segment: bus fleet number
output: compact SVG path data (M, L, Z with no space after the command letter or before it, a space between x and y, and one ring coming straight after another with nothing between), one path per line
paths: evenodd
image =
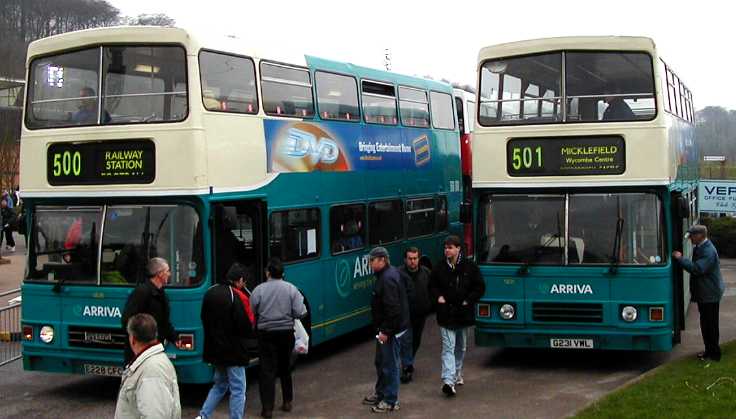
M538 168L543 168L542 151L541 145L536 147L514 147L512 150L512 166L514 170Z
M73 175L78 177L81 173L81 153L78 151L75 152L65 151L62 153L55 153L53 159L53 176L57 177L62 175L67 176Z

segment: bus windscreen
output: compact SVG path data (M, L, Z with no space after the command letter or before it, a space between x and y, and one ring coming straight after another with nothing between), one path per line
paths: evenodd
M30 66L29 93L26 123L30 129L81 126L181 121L187 117L188 104L185 49L177 46L125 46L115 45L89 48L60 54L40 57L33 60Z

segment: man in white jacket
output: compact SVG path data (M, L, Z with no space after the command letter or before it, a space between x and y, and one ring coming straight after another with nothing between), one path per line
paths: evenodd
M160 419L181 419L181 410L176 372L164 351L163 345L157 340L157 328L155 319L148 314L142 313L131 317L127 324L127 330L130 342L135 358L123 374L115 412L115 419L141 418Z

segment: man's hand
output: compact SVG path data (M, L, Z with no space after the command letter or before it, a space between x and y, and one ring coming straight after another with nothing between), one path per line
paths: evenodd
M680 251L673 251L672 253L672 257L678 260L682 258L683 255L682 254Z
M446 302L445 298L443 297L445 296L439 296L437 302L440 304L445 304Z
M379 332L378 337L378 339L381 344L385 344L388 341L389 337L385 334L383 332Z

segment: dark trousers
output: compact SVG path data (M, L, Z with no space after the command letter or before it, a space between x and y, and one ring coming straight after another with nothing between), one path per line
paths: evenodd
M426 320L426 316L417 316L416 320L413 317L411 322L412 332L412 349L413 357L415 357L421 342L422 335Z
M262 410L268 412L273 411L275 399L275 380L277 376L281 383L283 402L289 402L293 401L293 387L290 364L291 355L295 344L294 331L290 330L277 331L258 331L260 370L260 376L259 385Z
M5 238L6 244L6 245L11 247L15 247L16 244L13 237L12 230L13 229L8 228L7 229L3 229L2 232ZM2 242L2 237L0 237L0 246Z
M705 348L705 356L719 361L721 357L721 351L719 345L719 302L715 302L713 303L697 303L700 316L700 326Z
M400 366L400 341L394 336L389 336L388 340L385 344L376 343L376 353L374 362L375 364L377 379L374 390L379 399L391 405L395 405L398 401Z

